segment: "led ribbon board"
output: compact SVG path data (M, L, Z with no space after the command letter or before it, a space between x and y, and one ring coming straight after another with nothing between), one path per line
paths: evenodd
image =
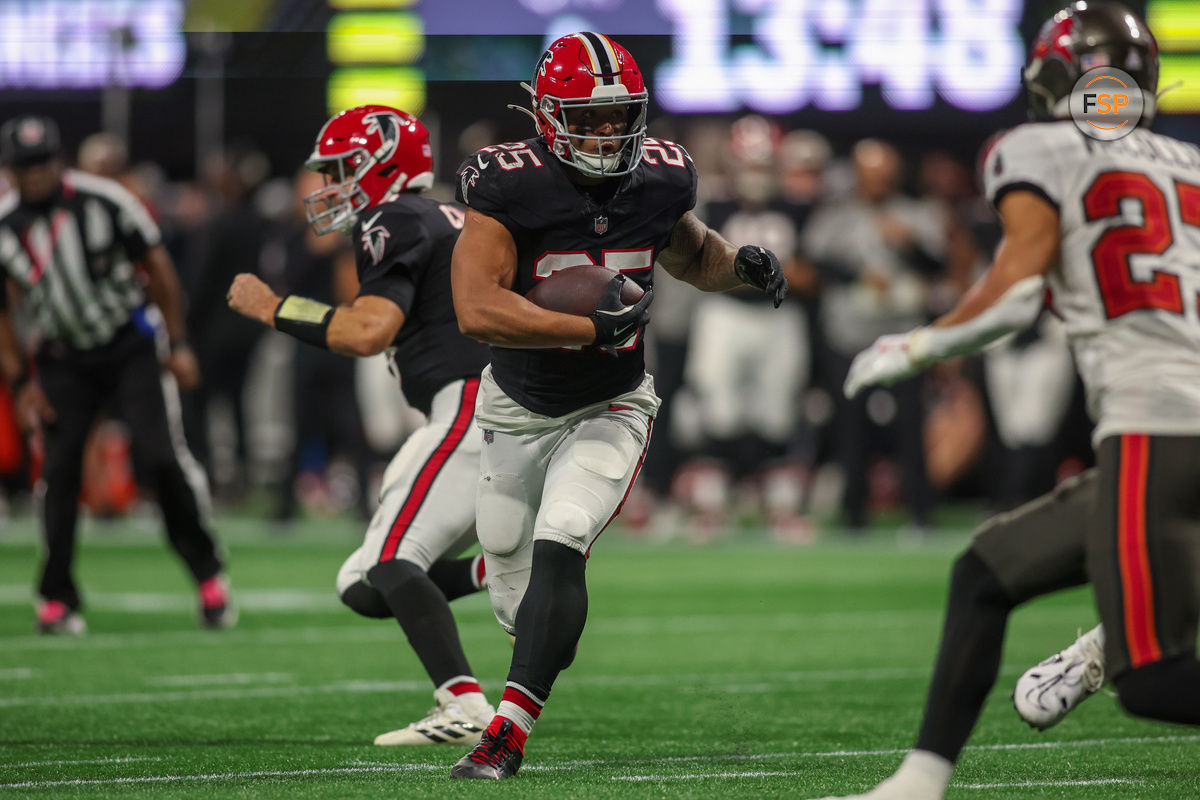
M327 55L334 68L327 86L327 106L330 114L365 103L389 105L417 115L424 111L426 100L426 77L418 62L425 52L424 24L414 9L418 0L330 0L330 6L336 10L327 28Z

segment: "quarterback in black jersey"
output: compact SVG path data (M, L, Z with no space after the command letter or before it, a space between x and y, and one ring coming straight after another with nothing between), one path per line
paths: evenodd
M280 298L255 275L238 274L229 290L229 304L235 310L310 344L351 356L371 356L390 348L408 402L427 416L428 423L410 436L384 473L380 504L369 525L362 546L346 560L337 577L338 594L346 605L363 616L397 619L434 684L437 706L425 719L375 738L376 745L475 744L494 713L473 676L460 643L448 600L479 590L485 578L480 557L441 561L458 555L476 541L474 505L463 501L462 488L478 480L480 441L473 422L480 372L488 359L487 347L460 334L450 294L450 258L464 219L463 208L422 197L418 192L432 183L432 160L427 129L413 116L386 106L361 106L338 114L323 126L307 166L327 176L326 186L305 198L306 214L316 234L337 230L348 235L354 247L360 290L353 304L334 308L298 295Z
M584 569L589 548L619 510L641 465L659 402L644 366L642 332L653 295L652 268L656 261L672 275L705 290L720 291L748 284L770 294L777 307L788 289L777 258L759 246L734 247L694 217L697 175L689 155L678 144L644 137L647 91L631 54L607 36L584 31L554 41L537 64L530 90L538 136L525 141L488 147L471 156L459 169L459 199L468 207L465 227L455 247L452 272L455 307L462 332L492 345L492 365L483 371L476 417L483 434L477 513L493 608L501 625L515 636L514 654L503 699L481 742L451 770L457 778L507 778L517 773L527 737L559 672L571 663L588 611ZM523 297L536 282L561 269L592 263L619 272L589 317L541 309ZM646 289L640 302L622 306L619 289L627 279Z

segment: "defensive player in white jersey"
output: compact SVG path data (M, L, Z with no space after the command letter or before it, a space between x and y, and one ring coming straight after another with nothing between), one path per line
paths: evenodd
M1102 655L1124 709L1138 716L1200 726L1200 662L1196 657L1197 622L1200 617L1200 223L1200 149L1146 130L1154 111L1158 68L1156 42L1142 21L1116 2L1077 2L1057 13L1042 27L1024 74L1034 117L1044 121L1019 127L999 139L984 158L986 192L1000 214L1005 233L991 269L955 309L928 327L880 339L856 358L844 388L851 397L867 386L901 379L936 361L970 352L1033 321L1047 297L1063 318L1096 424L1097 466L1047 495L986 523L954 566L942 640L918 741L894 775L862 797L872 800L939 800L997 675L1008 615L1024 601L1065 587L1091 583L1107 635ZM1069 119L1068 98L1079 76L1100 65L1129 72L1145 96L1143 125L1116 142L1086 137ZM1049 697L1067 698L1080 675L1062 672L1045 686Z

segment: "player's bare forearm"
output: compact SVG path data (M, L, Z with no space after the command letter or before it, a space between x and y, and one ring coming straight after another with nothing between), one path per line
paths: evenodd
M405 320L404 312L392 301L382 297L369 295L356 298L353 305L336 307L326 332L326 341L330 350L343 355L362 357L375 355L384 351L394 340Z
M184 306L181 285L176 271L169 255L163 245L158 245L148 250L145 259L145 265L149 276L148 295L161 312L170 341L174 344L186 341L186 330L184 320Z
M671 275L704 291L726 291L744 284L736 273L733 266L738 249L689 211L681 217L673 230L669 247L659 254L657 261Z
M516 246L509 232L499 221L468 208L465 225L453 252L451 276L454 305L460 330L464 335L497 346L520 348L536 348L592 344L597 331L590 318L550 311L537 306L511 290L517 264Z
M227 300L231 309L264 325L282 330L306 342L346 356L363 357L378 354L390 345L404 323L405 315L396 303L384 297L372 295L357 297L352 304L333 307L307 298L292 296L281 298L264 282L253 274L244 273L236 275L228 291Z
M997 249L993 264L952 310L933 323L933 327L944 328L963 324L977 318L994 307L1024 280L1044 276L1057 260L1059 248L1059 216L1055 208L1032 192L1017 190L1003 197L999 210L1004 230L1004 236Z
M496 285L475 287L460 292L456 283L454 295L456 312L460 330L464 335L492 345L515 348L542 348L592 344L596 337L596 330L591 318L551 311L537 306L516 293Z

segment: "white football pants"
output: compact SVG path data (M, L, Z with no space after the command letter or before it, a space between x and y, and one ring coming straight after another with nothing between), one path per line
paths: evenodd
M478 481L476 522L488 577L488 587L497 621L511 634L515 634L515 616L528 584L535 540L555 541L587 555L598 536L618 512L632 486L648 446L652 424L660 402L653 389L653 380L648 374L638 389L560 417L547 417L529 411L506 395L494 382L489 365L483 372L476 416L483 442Z
M355 581L367 582L366 571L379 563L396 559L411 561L426 570L437 560L445 556L454 557L472 545L476 539L473 491L479 475L480 436L473 420L480 379L475 378L448 383L433 398L429 421L407 439L385 470L382 483L380 504L369 524L362 545L345 561L336 578L339 596Z

